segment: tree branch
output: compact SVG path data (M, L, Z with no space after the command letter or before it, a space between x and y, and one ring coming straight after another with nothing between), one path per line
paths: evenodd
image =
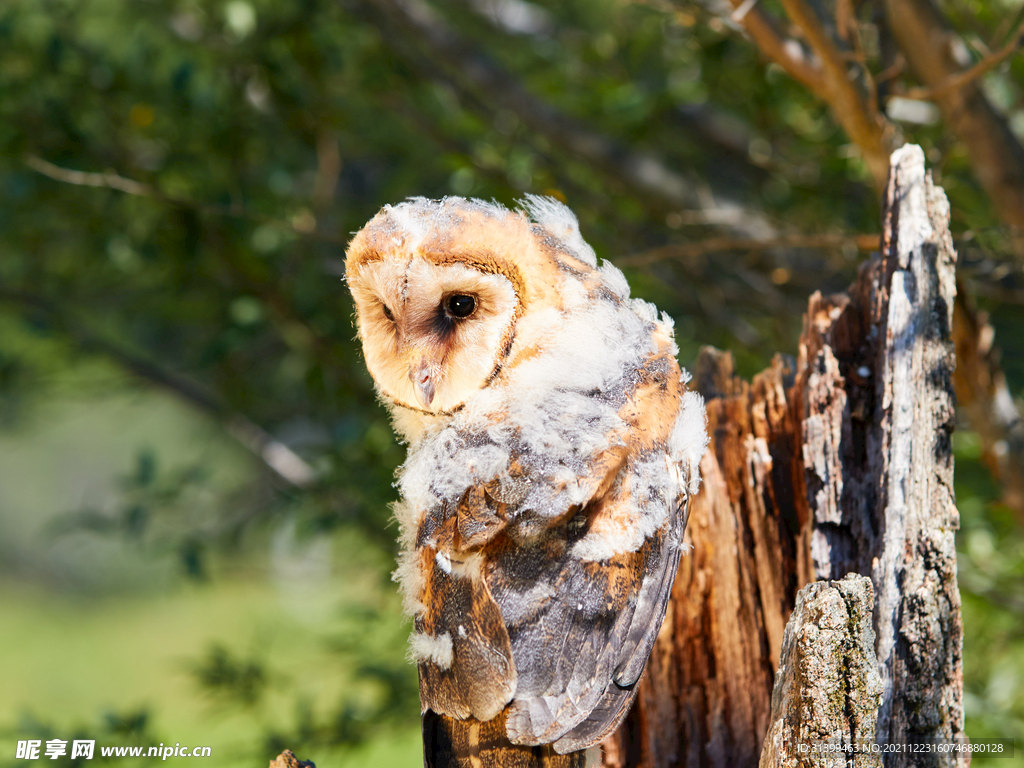
M295 223L257 213L237 204L226 206L207 205L187 198L166 195L155 186L124 177L110 171L101 173L84 172L58 166L30 153L23 158L25 165L43 175L57 181L78 186L85 186L111 189L135 196L147 197L162 203L190 209L211 215L243 219L262 224L272 224L303 238L343 245L347 245L347 238L324 233L309 227L305 218Z
M1024 29L1024 21L1017 28L1010 42L1001 49L989 55L972 67L948 78L942 83L930 88L910 88L906 94L908 98L925 101L930 101L953 90L961 88L983 76L1016 53L1021 46Z
M1007 40L1007 34L1010 29L1018 29L1024 21L1024 3L1018 9L1015 14L1006 16L998 26L988 43L989 49L993 48L1002 47Z
M945 87L955 78L966 75L954 55L955 35L944 16L929 0L884 0L887 23L916 78L930 90L944 119L966 149L973 170L1001 219L1020 230L1024 230L1024 148L1011 131L1005 119L990 103L975 78L967 79L956 87Z
M804 0L780 0L792 22L798 26L820 62L820 67L813 69L799 63L792 53L797 44L793 41L784 41L766 15L745 0L729 0L736 11L731 17L743 26L761 52L830 106L835 119L860 150L878 191L884 188L888 172L888 150L883 121L872 100L865 100L850 77L847 61Z
M833 114L850 138L859 148L879 191L883 189L889 172L889 154L881 117L873 110L858 91L855 81L850 78L847 62L812 11L803 0L780 0L792 21L799 26L822 63L824 86L819 96L831 106Z
M63 305L41 296L20 291L0 289L0 301L44 312L65 335L83 349L100 353L134 376L167 391L218 420L229 434L248 450L256 455L272 472L290 485L299 488L311 488L316 478L314 469L287 446L274 438L244 415L233 411L196 383L118 345L88 330L78 317L71 318Z
M839 235L806 235L798 234L771 238L759 239L720 237L708 238L693 242L667 245L615 259L615 263L620 266L637 267L647 266L668 259L688 260L710 253L735 250L746 251L759 251L788 248L831 248L851 245L860 250L868 251L877 250L879 243L879 234Z
M820 70L807 62L803 56L799 43L793 40L784 38L778 30L778 25L768 12L760 10L752 0L730 0L735 10L730 16L733 21L743 27L760 51L771 61L779 66L794 79L819 96L824 90L825 82Z
M702 209L706 207L705 195L688 179L651 153L635 150L610 139L530 93L521 82L455 31L428 5L420 0L360 0L367 13L386 34L382 35L384 42L397 50L402 57L429 61L445 80L461 92L470 94L475 102L511 111L527 126L565 154L586 162L613 184L625 185L638 199L657 211L674 212L680 209ZM717 207L742 210L734 225L737 230L753 237L770 234L775 230L764 215L716 191Z
M956 350L957 366L954 382L958 408L966 416L967 426L978 433L983 449L983 460L1002 487L1004 503L1015 511L1019 520L1024 524L1024 425L999 364L999 353L994 344L994 330L962 290L958 290L952 332Z
M433 61L441 63L445 77L461 90L470 89L477 100L493 103L514 112L521 121L556 145L627 181L639 191L644 198L656 201L662 208L699 207L698 193L691 182L656 159L628 149L578 123L528 92L522 84L490 58L464 40L429 6L419 0L368 0L365 5L382 29L389 31L383 40L394 47L396 33L416 43Z

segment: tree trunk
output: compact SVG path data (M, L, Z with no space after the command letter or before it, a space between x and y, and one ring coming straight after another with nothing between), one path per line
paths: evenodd
M693 501L687 537L694 550L682 560L668 613L633 708L621 728L602 745L605 767L734 766L818 764L798 752L798 744L819 740L896 744L963 739L960 602L956 582L954 536L959 520L954 501L950 435L953 427L951 317L955 296L955 255L948 230L948 202L925 171L922 150L909 145L894 153L883 215L882 254L864 265L848 294L811 297L796 361L780 356L749 384L733 375L731 355L705 348L696 364L694 385L706 396L711 445L701 464L705 487ZM858 757L857 765L939 765L935 754L900 752Z

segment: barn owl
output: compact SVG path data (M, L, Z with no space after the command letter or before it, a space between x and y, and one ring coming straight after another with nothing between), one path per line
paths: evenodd
M682 550L687 503L699 484L698 464L707 442L703 403L678 367L671 320L643 300L631 299L624 275L607 261L600 267L571 210L552 199L530 196L518 212L478 200L418 198L382 209L352 240L346 256L346 280L353 296L359 338L380 398L410 450L398 476L402 555L395 575L415 625L409 648L419 670L426 766L582 765L583 751L608 735L624 717L661 624Z

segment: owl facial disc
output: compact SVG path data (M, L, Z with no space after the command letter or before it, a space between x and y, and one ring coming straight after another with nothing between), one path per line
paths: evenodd
M357 238L355 256L350 256L347 281L355 299L357 324L367 363L381 396L396 405L430 413L448 413L462 406L473 393L486 386L507 353L521 299L504 271L515 269L512 264L485 264L486 269L477 268L472 259L463 264L444 248L445 243L421 242L414 247L404 244L384 253L374 249L358 250L361 238L371 239L375 231L373 221Z

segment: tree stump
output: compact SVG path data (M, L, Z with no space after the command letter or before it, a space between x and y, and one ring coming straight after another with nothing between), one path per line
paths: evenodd
M870 578L850 574L839 582L816 581L801 590L784 635L782 654L772 699L772 722L762 750L760 764L762 768L788 768L792 766L878 768L882 765L881 754L855 753L847 760L846 749L875 741L878 709L882 688L875 648L875 636L872 625L874 594ZM836 752L812 752L812 746L827 746L843 748Z
M865 264L847 294L811 297L796 360L780 356L749 384L734 376L731 355L705 348L695 366L694 386L706 397L711 445L701 464L704 487L692 503L687 538L694 550L682 559L669 609L634 707L619 730L602 745L604 767L824 765L797 753L798 739L876 740L880 745L963 739L960 603L953 541L959 518L954 504L951 436L953 421L951 319L955 295L955 254L948 228L949 209L944 192L932 184L920 147L908 145L894 153L884 205L881 253ZM855 765L954 765L960 757L891 751Z

